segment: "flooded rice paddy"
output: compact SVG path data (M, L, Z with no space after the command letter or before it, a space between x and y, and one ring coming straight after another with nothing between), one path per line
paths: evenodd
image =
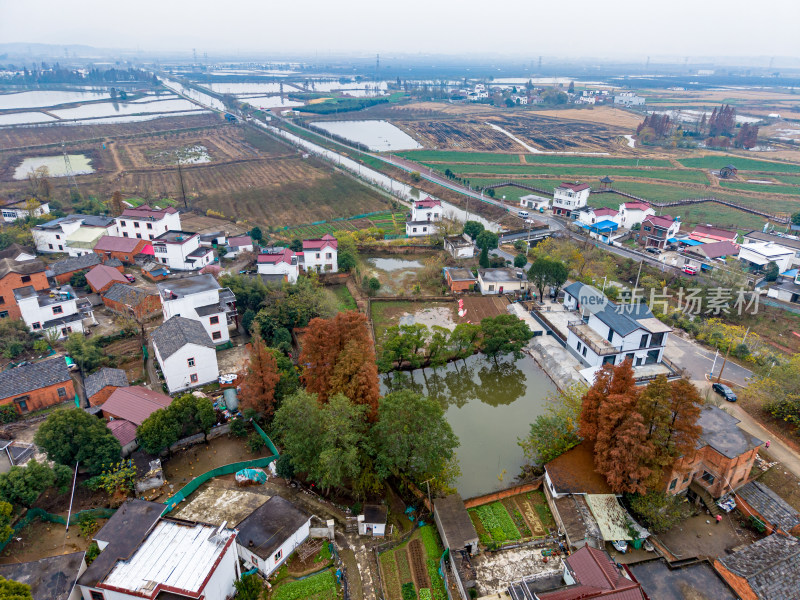
M389 122L382 120L362 120L358 121L324 121L311 123L317 127L351 141L362 144L374 151L390 151L416 149L423 148L420 144L410 136Z
M45 156L25 158L22 162L15 170L13 179L20 180L27 178L29 173L41 167L46 167L50 176L55 177L67 176L65 160L62 154L53 156ZM83 154L69 154L69 158L73 173L77 175L89 174L95 172L91 165L91 159Z

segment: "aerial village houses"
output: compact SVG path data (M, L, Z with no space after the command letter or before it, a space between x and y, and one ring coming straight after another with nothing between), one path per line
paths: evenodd
M507 294L527 290L529 286L529 282L524 273L520 270L509 268L491 268L487 269L478 269L478 285L482 295L501 294Z
M234 295L230 289L221 287L213 275L206 273L178 279L163 281L156 284L158 289L165 321L174 316L179 316L199 321L205 328L214 344L219 345L228 342L230 338L229 326L238 322Z
M465 234L458 236L449 236L444 238L444 248L452 257L457 259L474 257L474 245L471 239Z
M48 202L41 203L35 202L29 205L29 201L21 201L15 203L4 205L0 210L4 222L14 222L20 219L31 217L35 218L50 213Z
M753 271L762 271L771 263L775 263L781 273L788 270L792 264L795 256L795 252L792 248L788 248L772 241L765 242L759 241L749 243L745 237L745 243L739 247L738 259L748 268Z
M65 217L58 218L43 224L39 224L32 228L31 233L38 253L68 253L71 257L91 252L98 239L104 235L116 235L116 226L113 218L101 216L76 214L72 214ZM71 240L78 245L73 248L69 248L69 238L83 228L85 233Z
M637 225L641 225L646 218L655 215L655 210L647 204L643 202L628 202L620 204L619 213L619 224L624 228L632 229Z
M20 311L21 316L32 332L57 332L59 339L63 338L74 332L80 333L84 331L83 318L94 320L91 303L85 298L79 299L71 286L67 285L52 290L36 291L33 286L29 285L14 290L13 294Z
M553 207L553 214L570 218L573 212L586 206L590 195L591 189L588 184L570 183L566 183L562 182L559 186L554 188Z
M688 238L694 240L707 244L724 241L735 243L738 235L736 231L728 230L710 225L697 225L691 233L690 231Z
M156 261L172 270L183 271L199 270L214 261L214 253L212 248L200 246L198 233L175 230L171 230L163 233L154 238L152 243L153 253Z
M139 256L146 255L153 256L153 249L151 243L145 240L133 238L125 238L117 236L103 236L93 248L94 253L98 254L105 260L114 258L120 261L124 264L132 265Z
M265 248L257 257L257 272L262 275L279 276L284 280L291 284L296 283L299 275L299 258L296 253L287 248L279 247L281 248Z
M454 293L467 292L474 288L478 283L478 278L474 275L470 269L459 267L445 267L443 270L448 288Z
M739 249L738 245L730 241L715 241L696 246L690 245L685 248L682 252L684 259L684 265L692 267L699 270L712 270L715 264L723 264L726 257L734 257L738 255Z
M82 255L78 257L71 257L57 261L51 264L48 270L47 275L55 280L56 284L67 284L74 274L87 271L93 267L102 263L101 255L93 253Z
M243 560L246 568L257 568L261 575L268 577L285 562L298 547L309 538L310 532L311 515L304 512L282 497L277 495L271 497L237 525L237 548L239 557Z
M736 592L739 597L748 600L792 600L798 597L800 586L800 540L794 537L775 533L720 558L715 561L715 566L727 582Z
M443 216L442 204L440 200L429 197L423 200L418 200L414 202L409 219L406 223L406 235L409 237L427 236L435 234L438 230L436 223L442 220Z
M234 530L202 523L161 516L165 505L136 499L123 504L93 537L102 551L77 580L83 600L179 600L183 599L226 600L235 594L234 582L241 577L235 541L236 534Z
M181 227L180 215L174 207L169 207L162 209L154 209L147 205L143 205L136 208L125 209L120 216L115 219L116 235L138 239L151 240L168 231L172 230L179 231Z
M648 248L657 248L663 250L668 243L677 243L675 237L680 229L681 222L679 217L673 218L670 216L648 216L643 221L641 227L641 231L638 235L638 242Z
M26 262L36 259L36 253L34 248L30 247L22 246L16 243L12 243L7 247L0 251L0 259L8 258L18 262Z
M106 419L120 419L128 421L138 427L155 411L168 407L172 401L171 397L141 386L134 386L130 387L121 387L113 391L101 406L103 415Z
M31 287L38 292L49 288L45 264L38 260L29 260L19 261L9 257L0 258L0 318L6 318L17 319L21 317L21 312L14 291L24 287Z
M120 271L114 268L103 265L95 265L86 275L86 281L93 293L102 293L109 289L113 284L120 283L125 284L129 282Z
M0 565L0 577L30 586L31 597L35 600L81 600L80 591L76 584L76 580L87 568L84 551L70 553L43 558L29 562L15 562L10 564Z
M215 345L201 322L179 316L173 316L152 332L151 337L156 358L160 366L170 393L173 393L206 384L217 380L219 373Z
M794 255L790 261L790 269L800 267L800 238L797 237L800 231L793 228L796 226L792 226L793 230L792 236L786 235L777 235L760 231L753 231L743 234L743 243L748 244L761 242L777 244L790 251L794 252Z
M233 258L244 252L253 252L254 248L253 241L249 235L245 235L243 236L229 237L225 246L226 252L225 256L229 258Z
M132 286L126 283L114 283L101 296L102 301L106 308L120 315L131 316L138 321L142 321L154 316L162 310L161 300L157 294L151 294L141 288Z
M303 268L307 271L315 270L319 272L338 272L338 242L331 234L326 234L320 239L303 240L303 247L302 260Z
M37 410L75 399L76 395L73 384L65 359L61 356L22 366L0 372L0 406L11 405L21 414Z
M90 406L101 406L113 392L120 388L128 387L129 383L126 374L124 370L115 368L104 367L84 378L84 388L86 396Z

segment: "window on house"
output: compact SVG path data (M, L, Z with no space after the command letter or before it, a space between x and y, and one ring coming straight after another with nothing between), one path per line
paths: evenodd
M53 314L62 314L63 312L63 308L60 306L55 306L52 308Z
M17 405L19 412L22 413L28 412L29 409L27 404L28 396L24 396L15 398L13 402Z
M678 479L676 478L672 480L669 486L669 490L674 490L677 485Z
M103 593L98 591L90 591L91 600L105 600L105 598Z
M651 231L651 227L649 226L644 226L643 229L648 232Z
M21 278L21 282L23 283L27 283L31 281L31 277L28 275L23 275Z
M412 227L412 232L415 233L417 232L417 228L415 226L413 229Z
M60 238L61 240L60 235L56 234L55 237L58 240L60 240Z
M53 249L53 244L48 244L48 249L52 249L51 250Z
M136 235L137 240L138 239L142 239L142 234L138 233Z
M643 334L641 337L640 341L639 348L645 348L647 345L648 338L648 334Z
M215 331L213 332L212 333L212 340L216 340L221 339L222 335L220 331Z
M316 259L320 259L321 255L320 253L316 253L316 256L315 254Z
M153 228L151 223L147 223L147 229L151 229L152 231L152 227Z
M31 328L34 330L38 330L41 329L41 324L40 322L36 322L31 324Z
M0 296L0 304L5 304L5 301L3 296Z
M582 345L580 341L578 341L576 347L579 352L581 351Z
M126 226L126 222L124 221L120 221L120 226L124 227Z
M188 367L194 367L195 365L195 360L193 357L187 359L187 363Z
M332 253L326 253L326 259L331 259L332 257Z
M134 227L135 228L139 228L139 222L135 222L133 223Z
M690 476L690 473L687 473L683 478L683 483L685 483L689 480Z
M587 348L588 347L584 346L582 352L582 356L585 357L587 356Z
M67 396L66 388L62 387L57 389L57 393L59 397L59 398L63 398Z
M8 318L9 314L9 312L7 311L0 311L0 318Z
M60 245L58 247L60 251L63 251L63 247L64 246Z
M129 237L127 232L123 232L122 235L122 236L126 238Z
M219 322L219 316L214 316L210 317L210 324L218 324Z
M706 471L704 471L702 476L701 479L709 484L713 484L715 480L715 476Z
M652 336L650 345L653 346L661 346L663 342L664 335L663 331L662 333L653 334Z
M196 383L198 382L198 378L197 374L191 374L190 377L190 382L192 383Z
M279 550L274 556L274 561L276 562L282 559L282 550Z
M609 327L609 332L607 337L607 341L610 342L612 342L614 333L613 329L610 329Z

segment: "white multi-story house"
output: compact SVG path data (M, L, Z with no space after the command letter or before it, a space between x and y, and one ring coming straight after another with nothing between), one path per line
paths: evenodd
M83 318L94 319L90 301L83 299L78 299L72 287L67 285L51 290L37 291L31 285L15 289L13 293L23 319L33 333L46 333L57 332L59 339L66 337L72 332L84 332Z
M515 104L520 105L527 105L528 103L528 99L527 95L513 95L512 94L511 99Z
M553 207L553 214L568 217L572 216L572 212L586 206L590 195L591 189L588 184L570 183L566 183L562 182L558 187L554 188Z
M587 207L587 208L579 212L578 221L581 223L588 225L593 225L600 222L608 220L619 224L619 211L609 208L595 208Z
M647 204L642 202L627 202L619 205L619 218L618 222L621 227L630 229L637 225L641 225L644 220L649 217L655 215L655 210Z
M618 304L608 301L601 305L594 305L595 312L587 312L584 305L589 305L586 289L592 290L590 296L595 299L604 297L600 291L580 283L574 283L564 288L564 306L577 311L575 320L568 322L567 347L586 367L600 367L605 364L617 365L630 358L634 367L661 363L669 332L671 328L655 318L648 306L640 303Z
M0 210L4 222L12 222L29 217L39 217L45 214L49 214L49 204L44 202L32 208L27 205L27 201L18 202L1 207Z
M614 96L614 104L628 106L639 106L645 104L645 98L639 96L633 92L622 92Z
M319 272L338 272L338 242L331 234L325 234L321 239L303 240L303 251L302 258L303 268L307 271L315 270Z
M406 235L410 237L428 236L437 233L438 229L436 225L443 217L443 211L440 199L425 198L427 199L415 201L412 207L410 219L406 223Z
M138 499L124 503L94 537L101 552L76 581L83 600L141 600L182 599L227 600L236 594L234 583L241 577L236 544L236 530L225 528L225 522L220 526L161 516L165 511L165 505Z
M642 224L639 236L639 242L646 247L655 247L663 250L667 244L675 242L675 237L680 229L681 222L679 217L673 218L670 216L667 215L663 216L650 216L645 219Z
M174 230L170 230L162 233L153 239L152 243L155 261L164 265L172 270L183 271L198 270L213 262L214 258L213 248L200 245L200 238L197 233Z
M103 235L116 235L116 225L113 218L100 216L75 214L66 217L58 218L43 224L32 227L31 232L38 253L69 253L70 249L67 244L67 238L81 229L88 231L94 230L98 232L103 232ZM89 252L78 252L76 248L71 256L77 256Z
M234 295L230 289L221 287L212 274L200 274L194 276L158 282L157 286L161 300L163 316L165 321L174 316L180 316L201 322L215 345L219 345L229 341L229 326L238 325L238 321Z
M262 576L268 577L288 559L298 546L309 538L311 516L296 507L286 499L276 495L263 504L237 525L237 544L239 556L247 568L257 568Z
M180 215L174 207L168 207L164 209L154 209L147 205L143 205L139 207L127 209L115 220L118 233L114 234L119 236L150 240L154 240L160 235L167 231L181 231Z
M296 253L289 249L281 247L282 248L264 248L257 258L257 270L260 275L281 275L285 277L289 284L295 284L299 275L299 259Z
M789 270L795 255L795 251L791 248L786 247L771 241L769 242L756 242L746 243L740 246L738 256L739 260L751 269L756 270L763 270L771 262L775 262L781 273Z
M201 322L183 317L173 316L152 332L153 349L170 394L206 384L217 380L219 373L215 345Z

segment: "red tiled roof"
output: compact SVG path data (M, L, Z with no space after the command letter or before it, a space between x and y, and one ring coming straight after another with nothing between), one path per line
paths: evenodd
M618 213L618 211L614 209L606 207L601 207L603 208L598 208L593 210L594 214L600 216L616 216Z
M338 242L331 234L325 234L321 239L303 240L303 250L307 249L311 250L324 248L324 247L328 246L334 249L338 249Z
M437 199L435 200L429 197L427 199L421 200L415 202L415 208L431 208L435 206L441 206L441 201Z
M590 188L589 184L585 184L569 183L563 182L557 187L564 188L572 190L574 192L578 192Z
M155 209L147 205L143 205L138 207L124 210L120 217L139 218L154 218L159 220L163 218L165 214L173 214L179 212L173 207L168 207L164 209Z
M654 226L661 227L667 229L672 226L675 220L671 216L667 215L661 216L657 216L653 215L648 217L644 222L651 222Z
M643 600L644 596L638 583L624 577L606 552L589 546L585 546L580 549L565 559L578 584L538 595L541 600L573 600L595 598L602 598L606 600Z
M136 425L124 419L115 419L107 422L107 427L118 440L123 447L132 442L136 439Z
M269 253L259 254L257 258L257 263L264 264L277 264L283 262L291 265L292 259L295 255L295 253L287 248L280 253Z
M172 400L169 396L150 390L141 386L118 388L113 392L102 406L102 411L120 419L125 419L138 426L155 411L169 406Z
M130 238L118 236L109 236L107 235L100 238L94 248L95 250L121 252L133 252L136 248L143 240L136 238Z
M695 235L699 237L712 238L717 238L720 240L733 240L737 237L737 232L724 229L712 226L697 225L689 235L693 240Z
M114 281L124 283L128 283L124 276L116 269L105 265L95 265L86 275L87 283L96 291L104 287L109 283Z
M689 253L701 253L710 259L726 256L734 256L738 254L739 250L739 246L729 241L720 241L700 245L702 246L690 247L687 251L692 251Z
M641 202L631 202L629 203L624 203L623 205L626 210L636 210L645 211L652 208L648 204Z
M545 465L546 472L556 489L556 493L578 493L607 494L612 493L611 489L603 476L595 470L593 451L590 444L583 442Z
M228 246L232 247L236 247L249 246L253 244L253 242L250 236L238 236L234 237L228 238Z

